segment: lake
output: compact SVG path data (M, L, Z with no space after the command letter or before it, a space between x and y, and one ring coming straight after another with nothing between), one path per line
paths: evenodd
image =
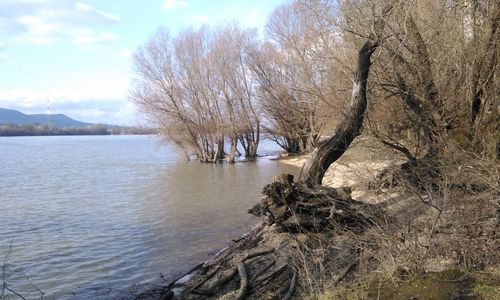
M260 200L262 188L274 175L285 172L296 174L299 170L263 157L253 163L215 164L181 161L172 145L160 145L158 138L153 136L65 136L61 137L24 137L0 138L0 266L5 265L6 275L4 279L0 276L0 286L4 280L9 288L31 299L41 298L37 288L45 293L44 299L102 299L126 297L132 292L151 285L164 284L204 260L255 225L259 220L247 213L247 209ZM265 140L259 153L264 154L278 151L277 146Z

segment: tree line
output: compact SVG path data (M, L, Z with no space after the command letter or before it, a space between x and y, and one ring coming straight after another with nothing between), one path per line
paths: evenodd
M96 124L85 127L55 127L50 125L44 124L0 124L0 136L46 136L69 135L109 135L132 134L155 134L156 130L148 128L123 127L121 126L110 126L103 124Z
M436 157L447 151L464 149L495 156L499 153L499 140L498 27L500 9L497 0L461 0L447 1L407 0L391 1L390 10L384 1L298 0L277 7L268 18L265 37L261 38L254 29L244 29L236 24L183 30L174 37L162 27L134 54L135 80L130 96L155 124L185 153L194 155L203 162L234 161L239 144L248 158L256 157L261 133L269 134L288 154L310 151L323 143L320 137L350 116L356 87L361 87L369 99L361 113L367 122L361 122L356 134L362 131L375 137L389 148L400 152L412 161L422 156ZM377 49L365 70L359 70L358 52L367 40L373 42L369 55ZM363 78L352 79L369 69L372 77L369 83ZM225 143L231 143L227 154Z

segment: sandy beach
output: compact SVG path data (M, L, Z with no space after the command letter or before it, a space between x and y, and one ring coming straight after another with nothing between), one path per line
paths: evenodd
M353 191L352 196L355 198L367 196L363 183L373 180L382 171L389 166L401 163L405 161L395 153L385 148L381 145L378 145L376 141L361 138L354 142L352 147L337 161L330 166L323 179L323 185L331 187L344 187L349 186ZM279 160L283 163L302 168L304 162L308 159L309 155L302 155L298 156L285 157Z

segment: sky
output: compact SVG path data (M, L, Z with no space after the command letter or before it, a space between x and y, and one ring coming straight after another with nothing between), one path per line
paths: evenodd
M255 27L263 34L266 19L273 9L289 0L81 0L0 0L0 108L16 109L26 113L47 113L48 101L50 113L63 113L80 121L125 125L144 125L144 119L129 100L129 83L133 77L131 55L140 46L161 26L167 28L174 34L183 28L192 27L197 28L205 24L212 26L237 21L242 27Z

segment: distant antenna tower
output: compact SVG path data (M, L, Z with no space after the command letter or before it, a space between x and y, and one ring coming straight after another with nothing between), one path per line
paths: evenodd
M50 99L48 95L47 96L47 106L46 104L47 108L47 125L50 125L50 114L51 116L50 109Z

